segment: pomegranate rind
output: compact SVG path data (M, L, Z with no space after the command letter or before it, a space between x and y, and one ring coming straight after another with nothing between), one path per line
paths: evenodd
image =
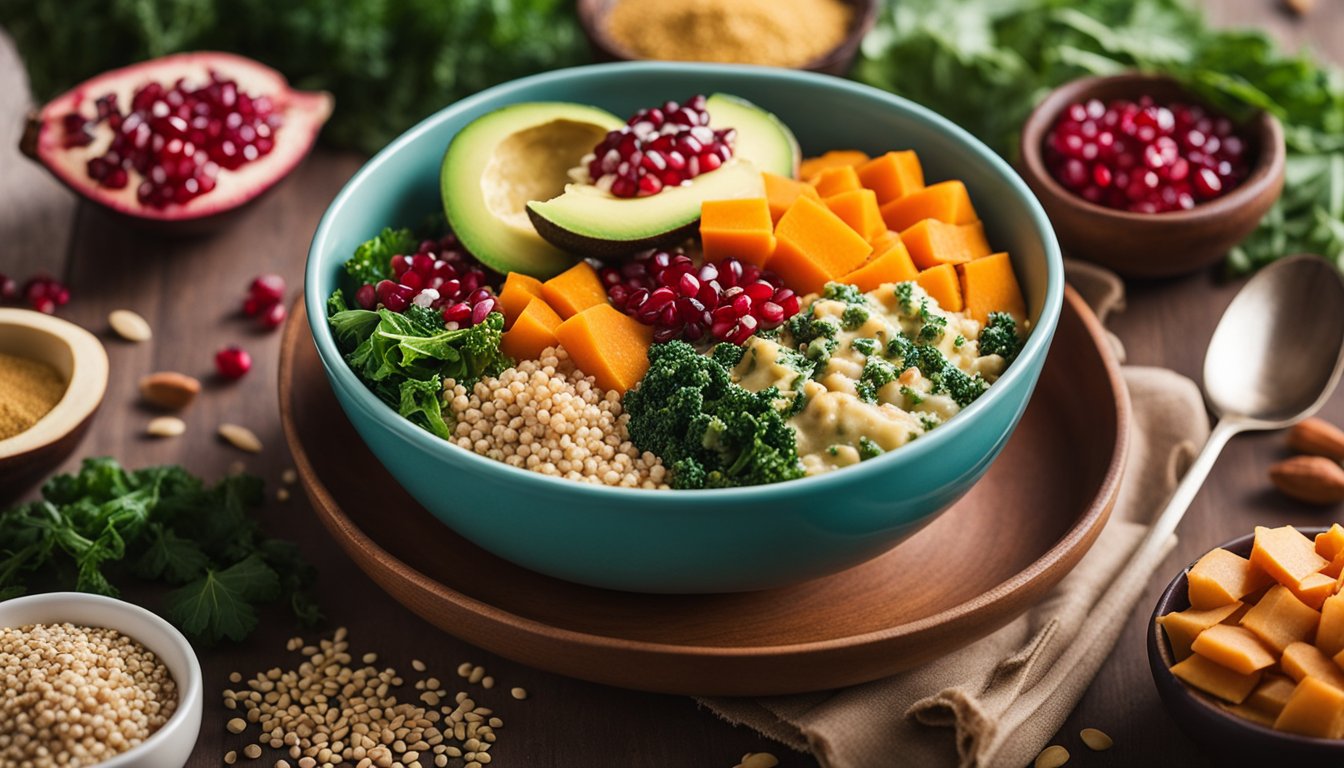
M45 166L57 179L85 198L125 216L148 222L179 222L203 220L239 208L264 193L289 174L314 146L318 133L332 112L333 100L329 93L292 90L282 74L253 60L230 53L206 51L170 55L106 72L82 83L47 103L31 120L21 148ZM136 88L152 80L168 85L184 77L188 83L208 83L210 71L237 82L239 89L255 96L267 95L284 121L275 134L275 145L270 153L235 170L221 170L215 189L185 202L160 208L142 205L135 196L140 176L133 174L131 182L121 189L103 188L87 176L87 161L104 153L112 136L112 129L103 123L94 129L94 141L86 146L64 147L63 115L76 111L91 118L94 114L94 100L112 91L120 104L129 104Z

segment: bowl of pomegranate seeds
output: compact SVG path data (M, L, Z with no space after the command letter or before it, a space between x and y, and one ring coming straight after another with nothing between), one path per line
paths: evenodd
M1099 263L1129 277L1164 277L1188 273L1214 264L1253 230L1278 197L1284 182L1285 149L1282 127L1272 115L1262 112L1240 123L1199 99L1170 77L1132 73L1107 77L1078 79L1055 90L1040 103L1024 125L1021 141L1021 171L1050 217L1063 248L1070 256Z

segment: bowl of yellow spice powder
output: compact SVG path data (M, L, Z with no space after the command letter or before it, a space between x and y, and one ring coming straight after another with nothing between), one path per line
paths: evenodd
M610 60L644 59L748 64L795 68L844 76L851 67L861 41L874 24L879 3L874 0L578 0L579 18L597 57Z
M0 308L0 506L68 456L83 435L103 398L108 378L108 360L103 346L93 334L67 321L30 310Z

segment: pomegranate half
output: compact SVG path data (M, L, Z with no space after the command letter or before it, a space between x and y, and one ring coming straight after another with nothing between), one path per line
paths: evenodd
M73 191L134 221L164 229L192 231L202 229L260 196L288 174L311 149L333 106L330 93L293 91L280 73L253 60L221 52L189 52L150 60L98 75L56 98L30 117L20 148L42 164Z

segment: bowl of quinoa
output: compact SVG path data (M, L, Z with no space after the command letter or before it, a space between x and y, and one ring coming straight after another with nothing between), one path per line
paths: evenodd
M203 683L199 663L187 640L165 620L143 608L109 597L80 593L46 593L0 601L0 674L6 681L7 693L0 701L0 764L44 768L77 768L84 765L105 768L179 768L185 764L197 741L203 712Z

